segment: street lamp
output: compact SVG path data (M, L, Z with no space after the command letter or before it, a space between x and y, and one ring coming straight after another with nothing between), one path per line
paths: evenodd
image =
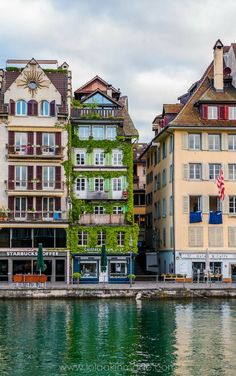
M132 286L132 275L133 271L132 268L133 270L132 265L132 249L133 241L132 234L129 239L130 253L130 289Z

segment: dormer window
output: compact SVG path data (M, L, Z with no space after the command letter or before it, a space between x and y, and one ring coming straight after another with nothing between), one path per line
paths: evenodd
M40 104L40 115L43 116L49 116L49 102L45 100L43 100Z
M16 103L16 115L21 116L25 116L27 113L27 106L26 101L22 100L18 100Z
M211 120L218 119L218 107L216 106L208 106L208 119Z

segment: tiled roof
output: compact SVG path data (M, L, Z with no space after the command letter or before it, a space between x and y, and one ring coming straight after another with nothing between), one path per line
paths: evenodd
M132 137L138 136L138 132L134 125L132 120L126 108L124 106L121 110L121 116L124 118L123 123L123 132L125 136Z
M205 92L199 99L199 101L204 102L209 102L213 101L217 102L221 101L230 102L236 102L236 89L232 86L230 85L229 87L225 87L224 91L222 92L217 92L212 86L208 88Z
M167 114L176 114L180 111L183 106L183 104L181 103L177 103L175 104L165 104L163 105L163 109L166 115Z

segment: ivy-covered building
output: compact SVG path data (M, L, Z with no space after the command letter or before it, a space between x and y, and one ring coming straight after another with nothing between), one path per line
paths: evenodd
M134 224L133 207L133 155L132 146L138 134L128 113L128 98L121 95L120 90L113 87L96 75L93 79L75 91L73 106L71 113L71 126L69 130L69 138L71 143L68 170L68 181L71 207L70 222L70 227L68 231L68 240L73 258L73 272L82 272L82 280L94 282L101 281L125 281L130 272L130 251L135 254L137 249L138 226ZM106 273L101 272L101 251L102 245L106 245L107 259Z

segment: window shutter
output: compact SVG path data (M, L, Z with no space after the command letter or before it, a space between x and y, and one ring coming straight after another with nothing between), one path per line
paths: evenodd
M34 139L34 133L32 132L28 132L28 143L27 154L32 155L33 155L33 147L32 147Z
M32 101L32 115L37 116L38 114L38 103L36 101Z
M15 132L11 131L9 131L8 134L8 152L10 153L14 153L15 136Z
M38 190L42 190L42 166L36 166L36 180L37 178L36 189Z
M50 116L55 116L55 99L54 101L50 102Z
M56 197L54 200L55 204L55 210L57 211L61 211L61 198L60 197Z
M209 213L209 197L207 196L203 196L202 201L202 212L205 213Z
M224 120L225 118L225 106L221 105L219 106L218 107L218 119L220 120Z
M208 119L208 106L206 105L202 105L202 118L204 119Z
M208 230L208 243L209 247L222 247L224 243L223 238L223 228L221 227L209 227Z
M61 189L61 166L57 166L56 168L55 166L55 189Z
M189 165L187 164L183 164L183 178L184 180L188 180L189 178Z
M10 211L14 211L14 197L10 196L9 198L8 196L8 207Z
M14 179L15 171L15 166L10 166L12 165L8 166L8 189L12 189L10 190L14 189L15 185Z
M27 199L27 208L28 210L32 210L33 208L33 197L29 196Z
M187 196L183 196L183 213L185 214L189 213L189 197Z
M10 98L9 105L9 115L10 115L14 116L15 114L15 101L11 99Z
M89 191L93 192L94 190L94 179L93 178L89 178Z
M202 150L208 150L208 134L204 132L202 134Z
M228 150L228 134L224 133L222 133L221 142L221 149L224 150Z
M226 195L222 203L222 210L223 214L229 214L229 196Z
M36 146L37 144L36 153L37 155L41 155L42 153L42 132L37 132L36 135Z
M28 176L27 189L29 190L33 190L33 181L32 183L33 175L33 166L28 166Z
M228 164L223 164L222 169L223 167L224 180L228 180Z
M208 163L207 165L206 163L202 165L202 179L205 180L209 180L209 168Z
M235 247L236 245L236 227L229 227L228 230L228 246L231 247Z
M104 181L104 189L105 191L109 191L110 185L110 179L109 178L105 178Z
M183 150L187 150L188 148L188 134L189 133L186 132L182 133L182 148Z
M33 110L32 100L31 102L30 100L27 104L27 114L28 116L32 116Z
M42 210L42 197L36 197L36 210L37 212L41 212Z
M224 119L227 120L228 120L228 119L229 115L228 117L229 110L228 112L228 107L226 104L224 107Z
M56 149L56 153L57 155L60 154L61 140L61 132L57 132L55 135L55 142L56 146L58 146Z
M190 247L202 247L203 245L203 227L192 227L192 226L188 228L188 242Z

